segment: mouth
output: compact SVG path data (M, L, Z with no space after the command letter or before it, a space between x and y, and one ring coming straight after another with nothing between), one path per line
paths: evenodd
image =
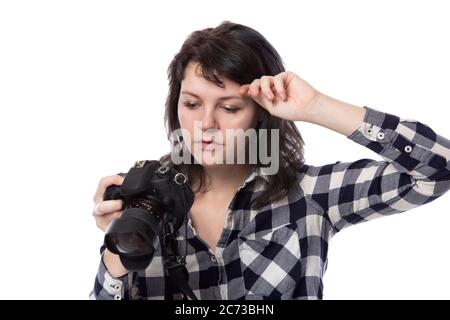
M204 139L200 141L197 141L197 143L201 143L202 149L203 150L213 150L218 145L223 145L218 143L213 140L208 140Z

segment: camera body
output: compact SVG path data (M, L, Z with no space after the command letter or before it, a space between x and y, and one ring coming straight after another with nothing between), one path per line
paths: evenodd
M172 240L175 233L182 225L194 201L194 195L188 183L186 175L177 171L172 167L162 165L158 160L145 160L136 162L126 175L121 186L113 185L107 188L104 195L104 200L122 199L125 203L123 214L120 218L112 221L107 228L104 241L107 248L112 252L119 255L122 263L128 270L132 271L145 269L151 261L155 250L154 242L157 238L164 239L168 234Z

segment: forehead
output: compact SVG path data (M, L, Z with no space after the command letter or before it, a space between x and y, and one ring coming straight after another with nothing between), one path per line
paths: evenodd
M183 89L187 89L188 87L190 91L203 90L208 90L207 92L212 94L216 92L221 94L226 93L235 93L239 91L239 84L224 77L220 77L220 79L224 85L224 88L220 87L214 83L202 77L201 72L201 67L198 63L194 62L189 62L185 69L184 73L184 77L181 83Z

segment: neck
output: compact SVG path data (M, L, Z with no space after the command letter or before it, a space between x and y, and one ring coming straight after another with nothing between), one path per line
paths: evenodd
M220 193L229 192L235 192L241 183L250 175L252 168L249 164L238 164L236 165L219 165L212 168L204 168L206 179L206 192Z

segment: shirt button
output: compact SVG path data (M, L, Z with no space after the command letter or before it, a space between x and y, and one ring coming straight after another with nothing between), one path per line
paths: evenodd
M371 131L373 130L369 128L368 130L367 128L367 132L370 136L371 135L373 131Z
M382 140L383 138L384 140L384 135L385 137L384 132L379 132L377 135L378 139Z
M410 145L406 145L408 146L405 146L404 150L406 151L404 152L410 153L412 151L412 147Z
M115 296L114 294L114 299L116 300L120 300L121 299L121 295L120 294L116 294Z
M215 264L217 264L217 259L215 255L212 255L211 257L211 261Z
M121 286L120 285L116 285L115 284L114 289L119 290L121 289Z

